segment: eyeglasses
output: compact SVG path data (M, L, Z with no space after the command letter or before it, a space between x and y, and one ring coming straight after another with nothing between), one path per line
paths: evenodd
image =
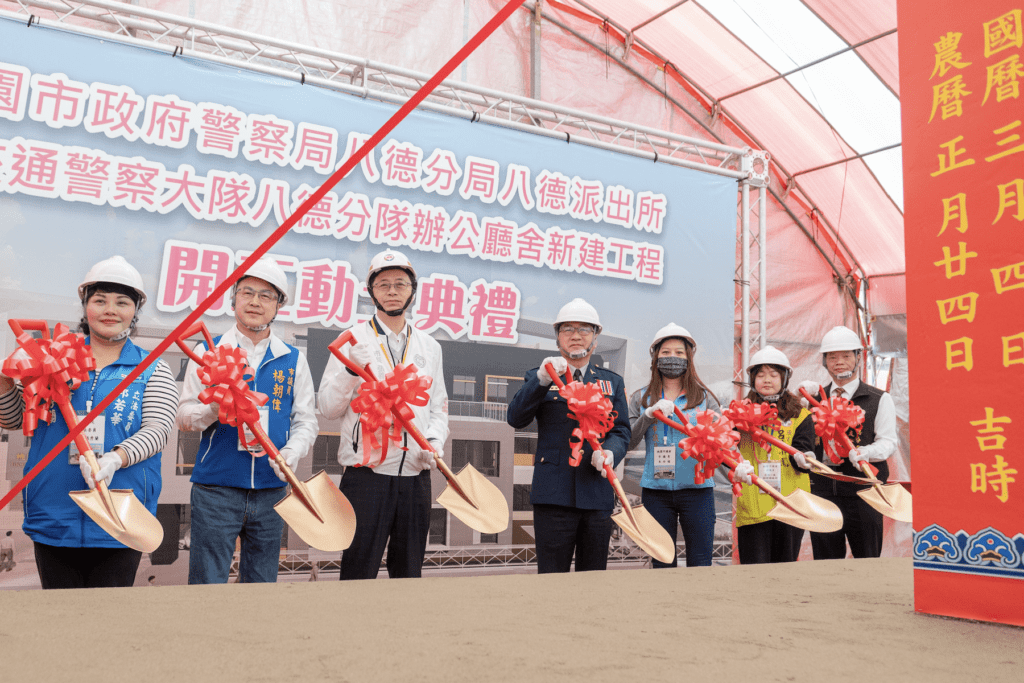
M411 288L411 283L407 281L402 282L390 283L374 283L373 288L374 292L381 294L386 293L392 289L398 293L403 294Z
M260 302L264 304L269 304L278 301L278 295L276 291L267 289L258 291L248 287L244 287L236 291L236 298L247 301L258 296Z
M578 332L581 336L586 337L592 336L595 332L595 327L588 325L573 326L569 325L562 325L559 329L559 335L573 336Z

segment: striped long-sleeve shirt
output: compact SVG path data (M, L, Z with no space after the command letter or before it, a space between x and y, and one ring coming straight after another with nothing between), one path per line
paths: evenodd
M121 448L127 460L127 467L154 456L164 448L174 426L179 394L174 378L167 363L161 359L157 361L154 372L147 384L143 395L141 423L136 432L115 447ZM7 429L17 429L21 427L25 407L22 387L16 384L14 389L0 396L0 427Z

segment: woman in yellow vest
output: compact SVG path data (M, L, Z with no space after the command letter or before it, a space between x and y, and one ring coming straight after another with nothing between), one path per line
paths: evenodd
M772 346L766 346L753 356L747 369L752 388L747 397L755 403L776 404L782 426L780 430L770 430L771 434L802 452L813 452L815 433L809 411L801 405L800 399L786 388L793 372L786 355ZM736 502L736 521L740 564L796 562L805 531L767 517L767 513L775 504L773 499L755 486L745 486ZM756 474L786 495L799 488L809 492L810 486L805 460L799 457L793 458L776 446L770 446L770 451L761 448L745 433L741 433L740 452L754 468Z

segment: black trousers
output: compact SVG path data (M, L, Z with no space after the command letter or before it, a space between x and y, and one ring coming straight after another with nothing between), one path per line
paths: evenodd
M830 559L845 559L847 540L854 558L875 558L881 555L883 536L883 516L858 496L822 496L822 497L836 504L843 515L843 527L839 531L827 533L811 533L812 549L815 560Z
M576 571L606 570L612 522L610 510L591 510L553 505L534 505L533 516L538 566L538 573L565 573L570 571L574 555L576 559Z
M415 476L394 476L377 474L369 467L346 467L339 488L352 504L357 520L356 529L352 544L342 554L340 576L341 580L376 579L386 547L387 551L386 567L390 578L420 577L430 527L431 488L430 473L428 469Z
M37 569L43 589L95 588L100 587L132 587L136 574L143 552L128 548L84 548L56 547L34 542L34 552Z
M773 518L763 522L737 527L737 535L740 564L749 564L793 562L797 560L805 530L785 524Z

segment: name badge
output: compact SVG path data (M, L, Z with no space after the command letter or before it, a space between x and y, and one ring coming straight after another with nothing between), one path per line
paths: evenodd
M771 486L778 490L781 490L782 466L782 462L778 460L772 460L770 461L758 461L758 476Z
M675 479L675 474L676 450L675 446L655 446L653 450L654 479Z
M105 439L105 415L101 415L86 426L81 435L85 437L94 453L98 456L104 453ZM80 452L75 441L70 444L68 464L73 465L78 465L79 461ZM86 410L75 411L80 420L88 414Z
M257 441L254 442L255 438L254 434L247 425L242 425L246 440L251 443L247 448L239 439L238 446L238 451L247 451L254 454L264 453L262 445ZM267 406L259 407L260 425L264 432L269 435L269 409Z

